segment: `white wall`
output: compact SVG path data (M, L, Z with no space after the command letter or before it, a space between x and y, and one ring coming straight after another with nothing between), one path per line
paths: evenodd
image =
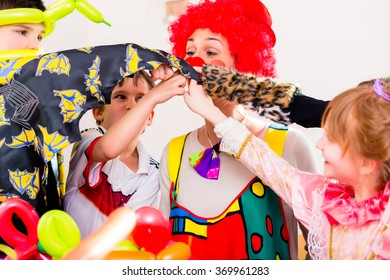
M364 80L382 76L390 76L390 18L388 14L390 7L390 0L350 0L346 1L334 0L264 0L263 3L268 7L273 19L273 28L277 37L277 42L275 47L279 79L292 82L298 82L304 90L305 94L321 99L328 100L345 89L352 87ZM53 51L90 45L102 45L129 42L133 42L149 47L170 51L167 41L167 21L165 17L165 0L88 0L101 10L113 27L92 23L76 11L58 22L54 33L45 40L45 51ZM156 107L154 124L143 134L143 139L153 156L159 160L163 147L173 137L198 127L203 123L202 119L188 110L180 97L176 97L166 103ZM304 132L313 144L322 133L321 129L304 129L296 126ZM92 118L88 112L81 121L81 129L95 125ZM47 6L55 0L45 0ZM318 152L319 162L321 157Z

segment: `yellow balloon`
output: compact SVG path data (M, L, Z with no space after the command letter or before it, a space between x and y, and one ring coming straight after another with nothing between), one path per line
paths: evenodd
M5 25L25 23L43 23L45 26L45 36L49 35L53 30L55 25L55 21L48 21L44 19L44 12L38 9L32 8L16 8L10 9L0 10L0 25Z
M0 25L5 25L23 23L42 23L43 21L43 14L44 12L38 9L32 8L13 8L15 9L10 9L0 10Z
M93 6L88 2L85 0L76 0L75 3L75 8L81 13L85 16L92 21L96 23L103 23L109 26L111 26L111 24L105 21L103 16L102 13Z
M0 26L5 25L25 23L42 23L45 27L45 36L48 36L54 30L55 22L71 13L76 9L93 22L98 23L104 23L109 26L111 26L111 24L105 21L101 12L88 2L84 0L58 0L52 4L44 11L33 8L17 8L0 10Z
M38 238L44 250L50 255L55 258L60 258L68 252L79 244L81 240L81 234L79 229L76 223L72 217L64 211L58 210L50 210L43 215L39 220L37 229L38 233Z
M17 255L16 251L9 246L1 244L0 245L0 252L2 252L6 254L8 258L13 259L11 260L15 260L17 259Z
M122 241L112 250L115 251L139 251L140 249L135 243L130 240L127 239Z
M40 51L36 49L32 50L28 49L22 49L18 50L0 50L0 62L6 60L24 57L29 57L36 58L40 53Z
M59 0L50 5L44 13L43 17L45 21L54 22L72 13L75 8L75 4L74 0Z

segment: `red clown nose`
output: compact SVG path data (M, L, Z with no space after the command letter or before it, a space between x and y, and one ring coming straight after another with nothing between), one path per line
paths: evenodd
M205 62L202 58L198 57L189 57L184 60L193 67L202 67L205 63Z

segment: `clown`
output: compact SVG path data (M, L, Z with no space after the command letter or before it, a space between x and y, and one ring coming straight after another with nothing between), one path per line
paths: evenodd
M212 124L205 120L205 125L187 134L173 139L165 148L160 164L161 173L160 180L163 194L160 209L170 217L173 240L185 242L191 246L192 255L197 259L297 259L297 223L290 210L262 180L235 161L231 154L219 153L218 144L220 140L214 132ZM200 58L207 64L215 64L236 70L268 77L275 77L275 61L273 49L276 40L272 27L272 20L268 10L259 0L221 0L209 1L205 0L196 5L189 5L186 11L170 24L169 31L174 55L186 58ZM281 126L274 126L249 117L242 107L238 107L224 99L214 97L213 102L221 109L226 116L232 116L243 123L260 138L264 139L280 155L295 166L316 172L317 166L313 150L308 141L299 131ZM218 66L214 67L207 79L203 79L206 89L214 78L218 80Z

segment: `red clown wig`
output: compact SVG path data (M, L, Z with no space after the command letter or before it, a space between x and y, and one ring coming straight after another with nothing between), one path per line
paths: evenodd
M269 77L271 78L276 76L274 50L272 49L276 40L274 32L271 28L272 20L267 8L259 0L204 0L197 4L189 4L185 12L169 25L168 29L169 33L169 39L172 45L172 53L181 58L185 57L187 40L196 29L208 29L214 33L220 34L227 39L231 55L235 57L235 69L240 72L254 74L263 77Z

